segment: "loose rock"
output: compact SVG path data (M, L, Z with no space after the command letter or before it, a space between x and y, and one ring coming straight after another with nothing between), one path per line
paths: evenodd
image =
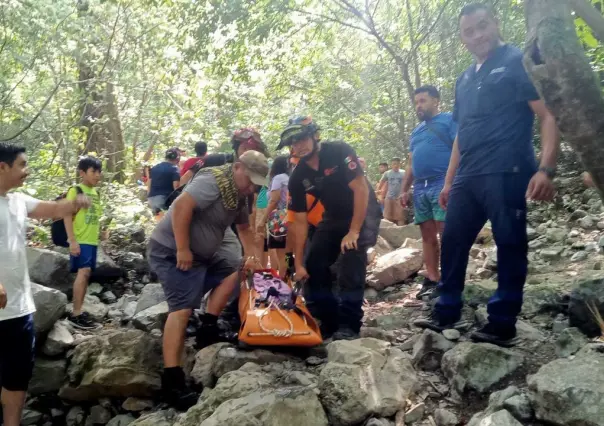
M434 415L434 419L437 426L456 426L459 422L458 417L453 413L447 410L443 409L436 409Z
M372 279L367 280L369 285L379 291L393 284L403 281L420 270L423 264L423 256L421 250L409 249L398 249L377 259L371 271Z
M65 399L75 401L87 401L105 397L128 397L133 396L146 397L150 396L160 388L161 352L160 342L139 330L111 331L105 334L96 336L82 343L75 348L68 370L69 383L61 389L59 396Z
M34 316L34 323L37 337L50 330L58 320L64 315L67 302L67 295L58 290L40 285L32 282L31 287L36 309Z
M582 332L578 328L572 327L573 328L568 328L562 331L556 342L555 347L556 355L563 358L571 356L578 352L581 348L587 344L588 340Z
M454 343L448 340L441 334L428 329L426 329L414 346L413 351L413 361L415 366L427 370L435 370L439 368L443 354L454 347Z
M43 352L45 355L52 356L56 356L62 354L73 345L74 339L66 325L62 321L57 321L49 333L44 343Z
M573 360L567 359L559 359L542 366L536 374L528 377L529 396L536 414L537 419L557 425L589 425L600 426L604 425L604 361L604 354L592 351L587 351L576 356Z
M472 343L462 343L445 353L442 360L442 370L455 390L460 394L471 389L480 392L484 392L517 369L523 363L523 357L518 353L491 344L483 343L476 344Z

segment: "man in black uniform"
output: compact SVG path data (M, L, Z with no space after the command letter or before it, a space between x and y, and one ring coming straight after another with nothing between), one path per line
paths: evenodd
M291 121L282 134L279 148L291 146L296 157L301 159L291 176L289 183L290 202L288 208L295 213L295 219L288 232L294 235L296 280L308 278L304 293L310 311L320 322L324 340L332 337L336 340L358 338L363 315L362 307L367 263L366 249L376 244L381 214L375 194L364 175L362 168L352 147L344 142L327 142L319 144L318 127L310 117L301 117ZM305 266L302 262L308 227L306 197L307 193L317 197L325 208L324 216L313 237ZM337 271L337 285L339 289L339 298L334 294L330 270L330 266L335 263L340 254Z

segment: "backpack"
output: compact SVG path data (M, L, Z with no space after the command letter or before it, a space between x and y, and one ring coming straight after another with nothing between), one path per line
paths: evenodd
M68 236L65 227L64 219L60 219L52 222L51 227L51 236L53 244L57 246L64 247L69 247ZM66 198L68 191L58 196L54 201L59 201ZM77 184L75 187L77 195L82 195L83 191Z

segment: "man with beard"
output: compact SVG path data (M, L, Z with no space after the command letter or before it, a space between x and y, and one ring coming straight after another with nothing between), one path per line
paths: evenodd
M462 296L469 253L475 239L487 220L490 220L497 247L498 275L498 289L488 302L488 324L471 335L472 340L506 346L515 344L517 317L521 310L528 264L527 213L527 200L546 201L553 199L555 191L553 182L559 145L559 137L554 117L540 98L522 63L523 51L502 41L497 18L489 6L477 2L464 7L458 17L462 43L474 56L475 62L456 80L454 118L459 125L444 186L440 196L440 205L448 210L442 241L442 279L438 288L439 298L430 317L414 322L418 326L440 331L449 328L461 328L465 325L460 321L463 303ZM539 166L536 160L532 141L535 114L540 119L541 151Z
M445 212L439 205L438 199L444 184L453 144L457 131L457 125L453 119L451 113L440 112L440 95L435 86L426 85L415 89L415 104L417 116L421 122L412 132L410 140L410 149L407 169L402 190L402 204L406 207L409 201L409 191L413 183L413 194L414 222L420 226L426 270L426 277L417 296L418 300L434 291L440 279L439 258L440 249L438 236L442 234L444 228Z
M358 338L363 314L362 308L367 260L366 250L376 244L381 214L374 192L367 180L353 148L344 142L324 142L319 144L318 127L310 117L300 117L290 121L281 136L281 142L277 150L290 145L293 149L294 155L300 159L289 180L290 201L288 209L294 212L294 221L287 233L293 235L295 247L294 259L296 280L309 278L304 293L310 311L321 323L321 331L324 339L344 340ZM326 209L312 239L305 267L303 253L307 238L308 224L307 193L317 197ZM337 279L338 297L334 294L331 276L330 267L338 257Z

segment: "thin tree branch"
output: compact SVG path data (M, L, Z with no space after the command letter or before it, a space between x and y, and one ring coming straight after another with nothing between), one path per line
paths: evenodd
M22 129L12 136L8 138L4 139L0 139L0 142L5 142L10 141L17 138L31 127L40 116L45 108L46 108L58 90L61 85L60 81L55 87L44 103L40 109L30 122Z
M584 20L586 24L590 27L599 41L604 41L604 16L586 0L567 0L568 3L578 16Z
M286 7L286 10L299 13L317 18L323 19L327 21L333 22L343 26L364 32L371 35L371 32L365 28L348 23L338 19L334 17L327 16L322 14L319 14L304 10L290 7ZM321 22L320 20L315 22Z
M103 65L99 73L98 72L98 76L101 76L106 67L109 60L112 46L112 43L116 33L116 28L119 21L120 16L121 2L118 6L116 17L112 30L111 37L110 35L108 47L105 56L105 60Z

